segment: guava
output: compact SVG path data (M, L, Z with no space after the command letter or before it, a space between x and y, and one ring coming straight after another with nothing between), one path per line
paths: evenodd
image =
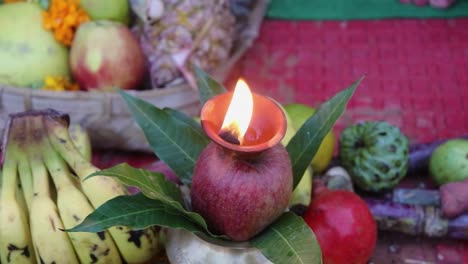
M451 182L460 181L468 178L468 140L458 139L452 139L454 140L449 140L435 149L430 158L429 167L430 174L433 180L439 185Z
M42 23L42 10L37 3L22 2L0 5L0 84L9 85L20 87L28 87L34 84L40 83L48 76L54 76L69 77L70 73L68 59L68 49L55 40L53 33L44 29Z

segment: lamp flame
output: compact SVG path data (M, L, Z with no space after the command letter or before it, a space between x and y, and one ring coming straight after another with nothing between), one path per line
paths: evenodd
M237 83L230 103L223 122L222 126L220 130L220 134L228 134L228 138L234 138L236 142L242 146L243 138L249 126L252 117L253 111L253 97L251 92L247 84L243 79L239 79Z

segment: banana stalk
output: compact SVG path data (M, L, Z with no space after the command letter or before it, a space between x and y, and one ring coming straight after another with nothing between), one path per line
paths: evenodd
M48 172L44 162L43 152L38 143L47 138L42 127L42 116L27 116L26 119L31 123L31 128L27 133L32 136L28 143L28 158L32 169L33 183L33 196L31 201L30 216L30 228L36 254L37 263L79 263L72 244L66 232L63 232L64 226L57 210L57 207L51 197L49 178Z
M18 182L18 166L17 153L21 152L20 148L24 143L24 135L25 123L21 120L10 120L7 126L5 133L7 139L4 145L6 145L3 158L4 164L3 163L2 182L0 204L0 254L2 263L35 263L34 251L28 222L27 209L24 203L18 202Z
M86 177L99 170L81 155L72 142L68 129L68 120L62 116L56 113L51 113L48 117L44 118L45 125L50 142L55 150L66 162L80 179L82 189L92 205L96 208L111 199L120 195L125 195L126 191L123 186L114 179L106 176L93 177L85 180ZM148 261L158 253L158 242L157 235L154 229L150 228L142 230L132 230L126 227L110 227L109 231L117 246L122 256L127 263L143 263Z
M77 177L72 175L64 161L53 149L49 142L48 138L44 137L41 147L44 153L46 165L51 175L57 190L57 206L62 220L64 224L65 228L69 229L81 223L94 209L89 202L86 197L76 185L72 177ZM118 264L122 262L118 250L113 241L109 233L107 231L99 233L79 232L73 232L67 233L70 238L81 263L99 263ZM86 140L78 144L85 147Z

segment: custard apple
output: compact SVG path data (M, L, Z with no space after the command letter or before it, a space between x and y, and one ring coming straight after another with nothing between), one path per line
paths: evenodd
M376 192L391 188L398 184L405 175L408 169L409 159L409 146L407 137L396 127L386 122L380 121L367 121L348 127L342 131L339 141L339 155L342 165L346 168L355 184L362 190Z

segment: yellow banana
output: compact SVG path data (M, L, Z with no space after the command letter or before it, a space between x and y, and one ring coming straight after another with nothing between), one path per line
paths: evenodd
M65 263L70 264L79 263L71 242L66 232L62 231L64 226L58 213L56 205L51 197L49 185L49 176L43 160L43 155L39 142L46 138L42 124L42 116L28 117L28 120L31 124L31 128L27 133L33 136L28 145L28 150L30 165L32 169L33 183L33 196L31 200L30 217L30 221L31 235L33 240L36 257L38 263Z
M60 120L60 117L44 118L48 136L53 147L80 178L82 190L95 208L98 207L107 201L117 196L126 194L124 187L113 178L104 176L94 177L84 180L87 176L99 170L83 157L73 144L64 120ZM140 230L131 230L126 227L110 227L109 231L117 246L122 256L127 263L143 263L148 261L158 253L158 241L156 232L151 228Z
M19 148L18 143L23 143L19 133L25 128L25 123L14 119L10 121L8 130L5 132L8 138L4 156L4 161L2 175L0 206L0 254L2 263L35 263L33 245L28 222L27 209L19 203L17 199L20 194L18 194L18 162L16 159Z
M17 157L18 159L18 168L19 176L21 184L21 188L18 189L18 200L21 200L22 203L24 203L24 208L26 208L26 210L30 210L30 205L32 198L33 191L32 180L32 174L30 166L27 157L24 153L18 153Z
M45 136L42 149L45 154L45 162L55 184L57 191L57 206L64 225L67 229L74 227L83 221L94 209L89 202L86 197L75 184L71 177L77 177L71 175L71 173L61 157L55 152ZM101 233L79 232L71 232L67 233L70 238L81 263L99 263L118 264L122 262L118 251L109 233L106 231Z
M91 161L92 155L92 149L90 140L89 135L85 129L81 125L77 124L71 124L69 128L70 137L72 141L78 150L83 156L86 160Z

